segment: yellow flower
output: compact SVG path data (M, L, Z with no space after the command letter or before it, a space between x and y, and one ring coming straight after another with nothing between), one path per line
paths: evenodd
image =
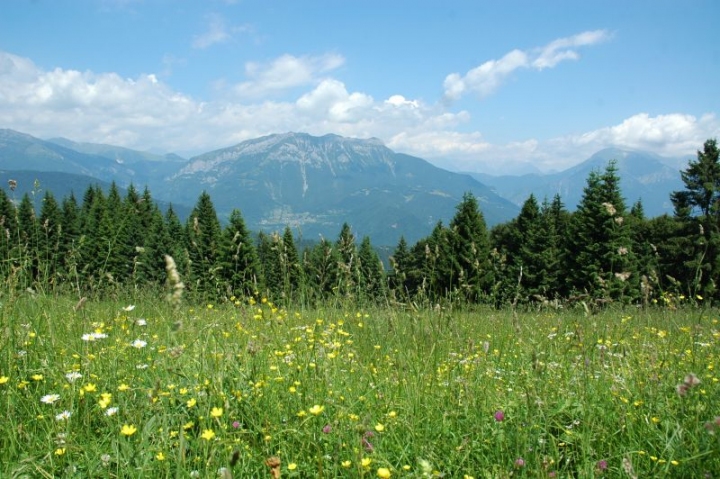
M195 406L197 402L195 398L190 398L186 403L187 407L190 408L194 407Z
M127 385L123 383L119 386L118 387L118 391L125 391L131 388Z
M106 409L109 405L111 403L112 395L113 394L107 393L101 393L101 398L98 402L98 403L102 409Z
M55 455L60 456L65 454L66 450L65 448L57 448L54 452Z
M364 457L361 461L361 465L366 468L369 467L372 461L372 459L367 457Z
M375 425L374 429L378 432L383 432L385 427L384 426L383 424L379 423Z
M287 467L289 471L295 470L297 468L297 464L295 463L289 463Z
M36 374L30 377L35 381L40 381L44 378L42 374Z
M128 437L136 433L137 432L137 428L133 425L128 425L126 424L122 426L121 430L121 434Z
M194 422L191 421L183 425L183 429L185 430L192 429L190 428L194 427Z
M213 430L211 429L205 429L201 435L201 438L206 440L208 441L212 440L215 436L215 434Z
M87 383L83 388L85 392L94 392L97 390L97 386L93 383Z
M7 376L0 376L0 384L4 384L8 382L10 378Z
M377 469L377 475L378 477L383 479L387 479L391 477L391 473L389 469L387 468L382 467Z
M324 406L317 405L313 405L309 410L310 413L317 416L318 415L320 415L324 410Z
M163 452L158 452L155 457L159 461L163 461L167 458L166 457Z
M213 407L210 414L212 415L210 416L217 418L222 416L223 414L223 409L218 407Z
M348 460L344 461L342 461L341 466L345 468L350 468L352 464L352 461Z

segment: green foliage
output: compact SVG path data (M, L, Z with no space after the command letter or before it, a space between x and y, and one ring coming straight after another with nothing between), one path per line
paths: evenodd
M126 301L89 299L81 308L74 297L19 293L0 310L4 333L0 338L0 451L0 477L218 477L218 470L237 478L270 477L267 459L276 456L281 477L417 478L438 477L630 477L665 477L698 478L720 476L720 391L716 312L687 308L634 309L630 315L611 308L589 317L580 311L536 312L474 308L469 310L376 308L281 308L261 297L229 303L176 308L153 296L135 297L132 309Z

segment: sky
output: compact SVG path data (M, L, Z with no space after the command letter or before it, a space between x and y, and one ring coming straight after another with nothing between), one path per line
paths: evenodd
M174 152L186 157L226 147L261 136L292 131L321 135L332 133L355 138L379 138L392 150L420 157L449 170L500 174L563 170L608 147L649 151L665 157L694 156L706 140L720 136L720 49L717 26L720 4L717 0L572 0L523 1L445 0L2 0L0 19L0 126L43 138L63 137L80 142L104 143L160 153Z

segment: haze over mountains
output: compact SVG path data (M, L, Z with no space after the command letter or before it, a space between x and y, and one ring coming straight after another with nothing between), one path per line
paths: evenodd
M489 226L513 219L531 192L540 200L559 193L568 209L574 209L581 196L589 171L604 169L610 159L617 160L624 194L629 205L641 198L649 217L671 211L669 193L682 187L678 168L667 166L669 161L648 153L609 149L599 152L583 163L560 173L549 175L497 176L455 173L438 168L422 159L392 151L376 139L363 140L330 135L316 137L302 133L277 134L246 141L234 146L213 151L186 160L175 155L156 155L110 145L78 143L64 138L44 140L10 130L0 130L0 186L5 187L9 178L20 181L16 195L33 189L33 180L38 179L41 187L62 198L72 190L79 199L89 184L116 182L121 188L133 184L140 190L147 186L155 199L171 203L181 212L193 207L202 190L210 193L220 219L227 218L234 207L241 211L249 227L254 230L277 231L289 225L304 239L318 239L318 234L334 240L343 222L349 223L358 236L369 235L375 245L395 245L402 234L410 243L428 235L438 221L449 222L465 191L477 197Z

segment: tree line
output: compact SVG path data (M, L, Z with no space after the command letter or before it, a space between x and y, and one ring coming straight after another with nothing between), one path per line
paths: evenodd
M559 195L540 201L531 194L514 220L488 229L477 199L466 193L448 225L438 222L429 235L410 246L402 237L392 253L389 265L383 265L368 236L359 242L347 223L334 241L324 239L300 251L289 226L282 232L252 234L238 209L233 211L225 225L221 225L209 194L202 193L186 221L182 222L170 205L163 213L146 188L142 193L130 185L124 198L114 183L106 194L99 186L89 186L80 201L72 194L58 201L49 190L43 193L39 215L30 194L14 199L14 181L0 191L0 273L11 288L30 288L57 292L74 291L81 295L133 289L165 288L165 254L172 257L189 296L199 299L267 295L278 301L320 301L343 299L397 304L488 303L496 306L581 301L586 305L612 302L644 304L659 302L672 305L683 298L694 301L717 301L720 297L720 165L716 140L708 140L681 174L685 189L670 194L675 214L646 219L641 201L627 207L621 191L616 163L610 162L604 170L590 173L577 210L569 212Z

